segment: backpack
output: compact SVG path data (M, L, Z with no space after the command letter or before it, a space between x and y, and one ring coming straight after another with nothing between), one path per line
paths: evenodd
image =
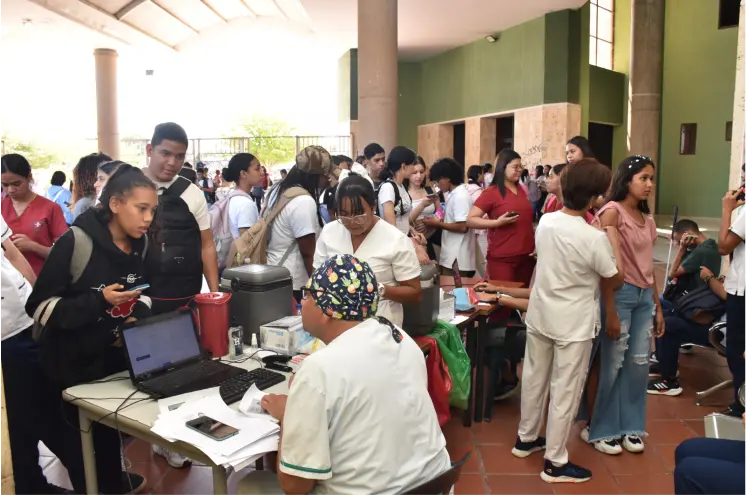
M377 216L382 217L383 213L379 208L379 203L378 198L381 187L385 184L391 184L393 188L394 194L394 205L395 215L397 216L404 215L402 211L404 207L400 191L396 183L394 183L391 179L387 179L380 183L377 189L375 189L375 193L376 205L375 212ZM397 208L399 209L397 213Z
M74 244L72 256L70 262L70 268L71 284L76 284L86 269L91 257L93 249L93 242L90 236L82 229L76 226L69 227L74 237ZM33 339L38 342L43 338L48 321L56 306L56 304L63 298L56 296L48 299L41 303L36 309L33 316L34 322L32 332ZM144 247L141 255L144 261L148 251L148 238L144 235Z
M254 200L252 196L241 190L232 190L229 195L210 206L208 212L210 219L210 225L216 249L219 271L222 271L225 267L232 244L234 240L231 229L230 223L229 210L230 200L235 197L240 196L246 197L253 202Z
M226 269L247 264L267 264L267 253L271 226L275 219L288 204L296 197L310 194L302 187L291 187L284 192L272 209L265 207L259 220L232 243L226 262ZM297 243L292 242L277 265L282 266Z
M680 295L674 303L675 312L681 316L691 321L701 325L708 325L720 318L725 312L725 302L706 285Z

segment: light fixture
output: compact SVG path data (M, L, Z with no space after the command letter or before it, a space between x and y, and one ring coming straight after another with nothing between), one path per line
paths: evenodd
M498 40L497 39L494 35L489 35L485 36L485 40L489 42L490 43L494 43Z

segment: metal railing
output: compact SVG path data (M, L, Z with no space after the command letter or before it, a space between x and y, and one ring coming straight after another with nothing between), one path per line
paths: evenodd
M237 153L255 153L260 161L268 167L281 163L294 162L295 157L299 151L308 146L315 145L322 146L333 155L341 154L351 156L352 150L352 136L269 136L261 137L194 138L189 140L189 144L186 161L191 163L221 161L227 160ZM126 139L121 141L120 155L122 160L134 165L143 166L147 165L146 147L149 139Z

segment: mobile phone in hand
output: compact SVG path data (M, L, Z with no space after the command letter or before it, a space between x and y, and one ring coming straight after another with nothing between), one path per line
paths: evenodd
M520 215L516 212L508 212L507 217L509 218L513 218L518 216Z
M128 290L129 291L143 291L149 288L150 286L150 284L141 284L143 285L136 286Z

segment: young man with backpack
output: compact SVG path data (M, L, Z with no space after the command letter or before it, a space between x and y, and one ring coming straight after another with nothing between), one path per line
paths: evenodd
M178 175L183 166L188 146L187 134L182 127L175 123L170 122L157 125L151 141L146 148L149 163L144 173L155 183L158 190L158 208L149 234L150 246L146 259L146 269L150 286L148 293L152 299L152 311L154 315L165 313L190 304L194 296L201 292L203 274L211 291L218 291L218 262L210 224L206 199L199 187ZM154 445L154 453L164 456L172 467L181 468L190 462L186 458Z

